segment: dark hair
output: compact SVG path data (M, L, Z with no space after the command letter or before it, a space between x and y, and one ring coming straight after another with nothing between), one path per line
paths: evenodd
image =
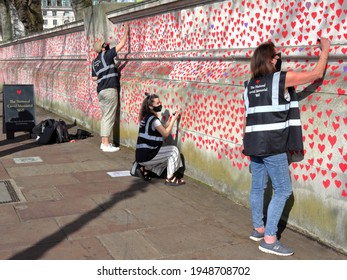
M106 51L110 49L110 45L106 42L104 42L102 46L102 49L103 47Z
M145 116L151 112L151 109L148 107L151 106L153 104L153 100L157 98L159 98L159 96L155 94L152 94L145 92L146 97L145 98L142 103L139 115L139 120L141 121Z
M252 78L258 78L274 72L276 71L271 63L271 60L276 56L276 52L274 43L270 41L271 42L266 42L259 45L255 50L251 59L251 68Z

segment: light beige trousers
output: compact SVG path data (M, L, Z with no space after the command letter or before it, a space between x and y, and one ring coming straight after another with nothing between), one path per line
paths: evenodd
M118 93L116 88L109 88L101 91L100 91L98 95L99 105L102 113L101 126L100 136L103 137L110 137L111 134L115 123L116 111L118 103Z

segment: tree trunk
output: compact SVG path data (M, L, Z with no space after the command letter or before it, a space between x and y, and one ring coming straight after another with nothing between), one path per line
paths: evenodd
M18 13L18 16L20 20L23 24L25 28L25 29L29 34L32 33L43 30L43 20L41 6L41 0L11 0L13 3Z
M4 41L8 41L12 39L12 25L11 20L10 5L9 0L0 0L0 10L1 24L1 28L2 40Z
M84 12L83 14L84 9L92 5L92 0L71 0L71 5L74 12L75 18L76 21L83 20L84 18Z

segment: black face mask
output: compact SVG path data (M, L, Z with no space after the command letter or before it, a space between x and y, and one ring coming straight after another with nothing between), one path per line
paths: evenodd
M160 112L162 109L162 105L158 105L160 106L153 106L153 111L158 112Z
M281 66L282 62L281 57L281 53L278 53L277 55L279 58L278 57L277 61L275 65L276 71L281 71Z

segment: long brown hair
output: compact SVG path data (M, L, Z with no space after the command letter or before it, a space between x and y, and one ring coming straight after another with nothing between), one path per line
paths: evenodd
M151 108L150 110L149 106L152 106L153 102L154 99L159 98L159 96L155 94L151 94L146 92L145 93L146 96L142 103L139 115L139 120L141 121L145 116L151 112Z
M275 57L276 53L275 47L274 43L270 41L271 42L266 42L259 45L255 50L251 59L251 66L252 78L258 78L274 72L276 71L271 63L271 60Z

